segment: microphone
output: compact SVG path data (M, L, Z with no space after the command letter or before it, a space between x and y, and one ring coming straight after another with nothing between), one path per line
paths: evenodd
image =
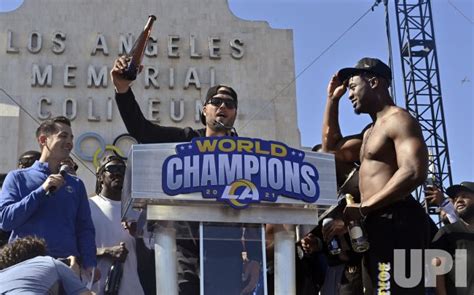
M67 165L62 165L60 168L59 173L63 178L67 175L67 172L69 168ZM47 190L46 196L51 196L57 189L57 187L55 186L51 186L48 191Z
M220 122L216 120L214 120L214 126L220 128L230 131L232 131L235 135L237 134L236 129L232 126L227 126L221 122Z

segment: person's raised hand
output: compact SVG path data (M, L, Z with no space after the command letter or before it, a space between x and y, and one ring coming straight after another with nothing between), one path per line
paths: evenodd
M332 99L333 100L339 100L345 93L347 88L345 84L338 78L337 74L334 74L331 79L329 83L327 88L327 92L328 98Z
M125 79L122 75L127 68L131 59L129 58L131 57L123 55L117 58L114 62L113 68L110 72L110 76L113 83L115 87L116 92L119 93L123 93L127 92L132 82L133 81ZM140 73L144 66L140 66L139 73Z

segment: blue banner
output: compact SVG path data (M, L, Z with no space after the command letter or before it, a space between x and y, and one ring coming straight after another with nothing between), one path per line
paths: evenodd
M201 192L204 198L210 198L230 204L234 208L246 208L250 203L271 202L278 202L278 196L280 195L310 203L316 202L319 197L318 170L311 164L303 161L305 156L303 151L291 148L279 142L240 137L205 137L193 139L190 143L176 145L176 154L165 159L162 169L162 175L163 191L169 195L174 195Z

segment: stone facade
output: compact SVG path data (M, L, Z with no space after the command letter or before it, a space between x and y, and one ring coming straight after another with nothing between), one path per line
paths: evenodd
M242 20L232 14L226 0L146 0L140 1L118 0L91 1L83 0L25 0L22 6L12 12L0 14L0 113L2 149L0 156L0 173L14 169L19 154L30 149L39 149L33 135L38 125L28 114L38 122L51 116L65 115L73 119L73 130L76 138L74 152L89 169L80 164L79 175L85 182L89 193L93 192L95 176L90 172L95 170L93 162L94 154L100 155L101 144L112 145L116 137L126 132L115 104L113 86L108 76L115 57L128 51L144 25L149 14L154 14L157 18L143 64L145 68L133 85L133 89L145 115L160 124L167 125L200 127L198 111L209 85L222 83L231 85L239 95L239 114L235 126L241 136L278 140L296 148L301 144L297 124L294 61L292 30L271 29L267 22ZM130 142L127 138L116 144L126 154ZM24 108L20 111L12 99Z

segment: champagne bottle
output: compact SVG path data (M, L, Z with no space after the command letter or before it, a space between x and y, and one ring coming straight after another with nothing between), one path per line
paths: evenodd
M335 235L328 243L328 250L331 255L335 255L340 254L342 250L338 239ZM323 228L327 226L329 223L333 221L333 219L331 218L324 218L322 224Z
M150 15L144 28L137 40L135 42L129 55L130 59L128 66L122 74L125 79L132 81L136 79L143 58L147 43L151 33L152 26L156 18L154 15Z
M106 279L104 291L104 295L117 295L119 291L121 281L123 273L123 263L117 260L115 261L114 261L109 270L108 275Z
M360 253L367 251L369 249L370 245L368 241L367 235L359 220L352 220L349 222L348 229L349 233L352 247L355 252ZM348 204L354 204L353 196L350 194L345 195L347 205Z

